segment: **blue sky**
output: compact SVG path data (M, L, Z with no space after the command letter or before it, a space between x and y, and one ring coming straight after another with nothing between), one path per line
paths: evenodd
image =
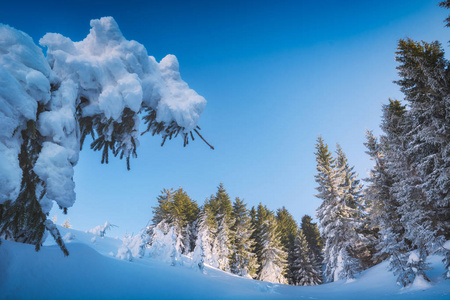
M126 39L134 39L146 47L149 54L160 60L168 53L178 56L182 78L209 102L199 123L204 137L217 148L213 152L199 139L184 149L181 140L170 141L161 149L159 137L144 135L131 171L127 171L125 162L114 158L109 165L100 165L100 153L94 153L86 146L75 169L77 201L65 217L55 208L49 216L57 215L60 224L68 217L75 228L85 230L108 221L119 226L110 235L138 232L151 217L151 207L156 204L156 197L163 188L182 187L200 204L211 194L215 193L217 185L222 182L232 198L239 196L251 206L261 202L274 210L285 205L298 221L305 214L314 215L320 201L314 197L316 184L314 180L315 168L314 146L318 135L322 135L332 149L338 141L363 179L371 166L363 145L366 128L379 133L381 106L389 97L401 99L402 95L392 81L397 79L394 51L399 37L430 41L439 40L447 48L449 29L445 29L443 21L449 12L437 6L438 1L409 0L386 1L93 1L9 1L1 4L0 21L28 33L37 42L47 32L58 32L76 41L88 35L90 19L113 15Z

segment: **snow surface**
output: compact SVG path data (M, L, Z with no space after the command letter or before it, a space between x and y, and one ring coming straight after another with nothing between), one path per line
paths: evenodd
M449 240L445 242L443 246L443 248L448 249L446 250L450 250L450 240Z
M341 281L317 286L303 287L290 286L257 281L237 276L206 266L206 274L199 272L197 268L182 266L173 266L146 256L141 259L135 259L131 262L115 258L123 242L118 238L101 237L85 232L59 227L62 236L66 237L67 248L70 252L69 257L64 257L60 249L50 241L38 252L34 252L34 246L2 240L0 247L0 299L100 299L124 298L129 299L143 298L152 299L362 299L450 299L450 280L444 280L441 275L444 270L440 256L433 256L428 259L434 269L426 273L432 281L425 287L421 287L419 282L410 288L398 288L394 274L387 271L387 261L364 272L351 283ZM96 237L96 243L91 242L92 237Z

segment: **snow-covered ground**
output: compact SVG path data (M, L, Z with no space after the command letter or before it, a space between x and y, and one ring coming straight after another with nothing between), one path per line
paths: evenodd
M299 287L275 284L238 277L216 269L206 267L206 274L186 266L172 266L146 256L141 259L135 259L131 262L122 260L115 257L122 244L121 239L106 237L102 238L93 234L60 227L61 234L67 238L71 235L73 240L65 242L71 254L66 258L58 247L49 243L36 253L33 246L1 240L0 249L0 299L66 299L70 298L83 299L134 299L138 298L157 299L450 299L450 280L443 280L441 275L444 271L440 256L434 256L429 259L433 268L428 274L432 282L401 289L396 285L394 275L386 270L387 262L380 264L362 273L355 281L347 283L342 281L311 287Z

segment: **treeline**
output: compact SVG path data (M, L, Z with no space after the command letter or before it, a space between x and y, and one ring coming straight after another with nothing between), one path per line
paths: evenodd
M325 276L328 281L354 278L354 274L388 258L390 268L397 277L397 283L402 286L408 286L418 278L428 280L426 273L430 268L426 257L436 253L444 256L445 278L450 278L450 220L450 62L444 58L444 52L439 42L416 42L410 39L399 41L396 57L400 79L396 81L404 95L403 101L391 100L382 109L381 135L377 137L369 130L366 135L366 152L374 164L364 189L339 146L334 157L320 136L316 145L318 198L324 200L317 212L325 243L324 252ZM440 6L450 7L450 1L445 1Z
M404 95L403 101L391 100L382 107L381 135L377 137L369 130L366 135L366 152L374 164L364 187L339 144L334 155L320 136L317 141L316 152L317 172L315 176L318 198L323 200L316 213L322 232L323 244L316 226L307 215L303 218L300 229L285 207L273 212L261 204L248 210L239 198L232 204L223 186L199 208L181 189L174 193L167 191L160 197L154 220L157 228L175 226L181 251L193 257L200 268L205 263L233 273L262 280L300 285L312 285L344 279L353 279L357 273L387 259L399 285L408 286L418 279L428 281L426 271L430 269L427 258L431 253L444 256L445 278L450 279L450 67L450 62L444 58L444 52L439 42L416 42L410 39L399 40L396 56L400 80L396 81ZM175 197L184 194L186 204L179 206ZM440 3L442 7L450 8L450 1ZM446 21L450 24L450 16Z
M191 257L194 265L203 270L204 264L238 275L271 282L298 285L316 285L322 283L322 256L321 252L322 242L318 228L309 216L305 215L302 219L300 227L284 206L275 212L260 203L257 207L247 208L247 204L238 197L232 202L222 183L220 184L215 195L211 195L200 208L181 187L176 191L164 189L158 199L158 205L153 208L153 225L149 227L148 233L152 236L150 240L150 247L159 247L170 250L173 264L177 262L181 254ZM172 243L171 248L161 243Z

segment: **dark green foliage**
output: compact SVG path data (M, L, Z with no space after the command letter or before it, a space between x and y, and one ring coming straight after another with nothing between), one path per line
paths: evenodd
M209 204L217 216L226 216L227 218L231 218L231 216L233 209L232 204L230 198L223 185L223 183L219 183L218 189L215 195L211 200Z
M260 248L259 253L260 266L258 274L258 280L282 283L287 283L286 277L287 263L287 254L284 250L280 240L280 235L277 228L277 222L273 213L271 212L266 215L265 219L262 223L260 230L260 235L258 239Z
M312 222L312 218L307 215L302 217L300 229L301 228L302 233L303 233L309 248L314 258L314 262L321 267L323 258L322 254L323 248L323 239L321 238L319 230L317 224Z
M147 128L142 134L147 132L151 132L153 136L156 134L160 134L163 139L161 146L163 146L168 137L170 141L173 137L176 138L184 128L179 126L174 120L168 125L164 122L160 122L156 121L156 110L150 107L145 106L144 110L146 114L143 118L144 122L147 126ZM185 146L189 144L189 139L195 140L192 131L188 133L182 133L183 141ZM203 137L199 132L200 128L201 127L197 126L193 131L212 149L214 150L214 147L209 144Z
M289 283L293 282L292 281L292 267L294 259L293 257L294 247L295 238L298 230L298 226L292 215L288 211L284 206L282 208L277 210L276 218L277 224L277 229L283 249L287 254L288 270L286 270L286 278Z
M98 116L93 118L89 116L86 121L80 121L82 136L81 140L84 141L87 134L89 134L94 137L93 131L97 132L97 136L89 147L95 151L102 151L102 158L101 163L109 163L109 150L115 156L119 156L121 160L125 156L127 163L127 168L130 169L130 156L137 157L136 149L137 147L136 143L137 133L135 129L135 124L138 119L137 114L128 108L125 108L121 117L121 122L114 121L112 118L106 120Z
M153 216L152 221L155 225L159 223L164 220L170 224L175 223L175 225L182 227L186 225L187 223L191 223L195 221L198 215L199 211L198 204L188 196L186 192L180 187L180 188L175 191L172 189L163 189L162 194L157 197L158 205L159 206L153 207Z
M255 242L254 250L256 254L259 266L261 267L261 254L263 247L263 240L261 239L262 235L263 225L265 221L267 221L270 217L274 217L273 212L268 209L267 206L263 206L261 202L257 207L256 212L254 219L252 223L254 231L251 237ZM253 206L251 213L255 211ZM260 267L258 273L258 275L260 271Z
M53 224L42 211L39 201L45 196L45 188L33 169L42 147L42 137L36 127L35 121L28 121L26 129L21 131L22 143L19 155L19 165L23 172L20 191L18 197L14 202L8 201L1 206L0 225L0 235L6 239L35 245L36 252L40 249L45 231ZM69 254L64 244L56 227L54 227L51 233L66 256ZM42 111L42 107L39 108L38 114Z
M174 192L173 189L164 189L161 194L157 197L158 205L159 206L153 207L153 216L152 221L154 225L156 225L163 221L169 225L177 228L177 232L182 235L183 245L183 253L187 253L194 247L195 243L192 233L194 227L194 223L197 219L200 211L196 202L190 198L184 190L181 187Z
M242 276L250 275L252 278L256 278L256 272L258 267L256 255L253 252L254 245L255 243L251 236L253 232L251 221L246 205L240 198L236 198L233 204L232 218L234 221L231 231L233 232L234 240L232 244L233 249L230 264L232 274L233 273Z
M297 232L298 227L296 222L293 217L284 206L277 210L276 218L277 222L277 229L280 235L281 242L286 251L289 251L293 249L295 239Z
M439 3L439 6L445 8L449 9L450 7L450 0L445 0L447 1L443 1ZM450 27L450 16L445 19L446 25L448 27Z
M291 281L293 285L307 286L316 285L322 283L322 279L320 275L320 269L315 262L315 257L309 247L305 236L300 229L296 235L295 240L293 254L293 260L290 267L292 273L291 277Z

